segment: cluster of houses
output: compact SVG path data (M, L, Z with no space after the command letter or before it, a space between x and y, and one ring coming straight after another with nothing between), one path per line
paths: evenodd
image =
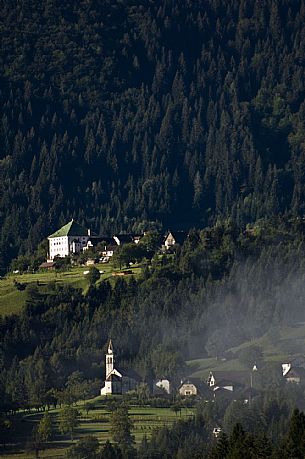
M179 382L173 382L167 379L159 379L153 383L153 395L164 395L177 394L183 397L197 396L208 400L212 400L222 397L228 398L233 400L240 399L247 403L259 393L255 386L255 374L258 370L255 364L251 371L210 371L208 377L205 381L199 378L187 378ZM115 356L111 340L110 339L105 357L105 381L100 393L102 395L123 394L136 389L141 382L140 376L134 371L124 371L116 367L115 362ZM294 359L289 363L282 363L282 377L289 383L293 383L298 384L305 381L305 357L299 357Z
M48 237L49 247L48 261L40 267L45 268L52 267L53 260L57 257L62 258L83 252L91 248L98 246L100 247L99 255L101 256L100 261L107 261L121 245L128 243L138 244L144 234L118 234L111 237L101 236L96 235L89 229L87 229L72 219L71 221L59 229ZM179 230L178 232L168 232L165 237L162 246L165 250L169 250L176 245L182 245L188 234Z

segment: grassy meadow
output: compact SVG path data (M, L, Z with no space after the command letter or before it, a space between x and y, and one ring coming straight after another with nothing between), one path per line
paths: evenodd
M276 336L271 336L267 334L258 339L246 341L239 346L229 349L233 354L237 354L239 350L252 346L257 346L261 348L263 353L263 361L267 363L272 362L284 363L286 361L290 361L292 357L296 357L304 354L305 332L305 323L301 323L288 327L284 327L278 330ZM191 377L201 378L206 380L210 371L243 371L245 368L238 358L226 359L221 357L217 358L206 358L191 360L187 362L189 368L191 372Z
M68 435L59 435L57 427L58 422L57 420L60 413L60 409L50 410L53 422L55 433L53 441L48 444L46 449L40 453L40 457L45 458L60 458L64 457L66 449L81 438L87 435L93 435L97 437L102 444L111 439L111 413L104 404L105 399L100 396L88 402L93 405L93 409L87 413L82 404L78 403L77 408L80 413L80 423L75 432L75 437L73 443ZM129 413L134 425L133 432L136 444L139 444L145 435L148 439L155 428L172 425L177 420L193 416L193 410L189 408L183 408L180 412L176 413L169 408L161 408L130 406ZM7 453L2 453L1 458L14 459L12 458L29 459L34 458L33 453L27 453L25 445L26 438L44 413L35 413L25 415L20 413L18 425L16 431L15 439L16 443L8 447Z
M50 271L43 271L35 273L14 274L10 273L6 276L0 279L0 316L18 313L25 303L26 299L26 290L19 291L14 284L14 281L23 284L32 284L37 285L39 289L43 292L47 285L54 282L59 285L67 284L77 288L81 288L85 292L88 287L88 282L84 273L86 271L91 267L85 266L74 266L70 270L62 272ZM117 278L112 273L121 271L119 269L115 269L111 263L93 265L98 269L103 272L100 279L97 284L105 280L113 281ZM129 269L132 271L132 275L137 276L141 274L141 267L138 265L134 265ZM131 277L128 274L126 278Z

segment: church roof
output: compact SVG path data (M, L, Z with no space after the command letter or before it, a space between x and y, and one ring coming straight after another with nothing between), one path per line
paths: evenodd
M65 225L49 236L47 237L50 238L60 237L67 236L84 236L88 235L88 230L82 226L72 219L70 222Z
M106 381L120 381L122 380L122 376L119 376L119 375L115 373L111 373L111 374L107 376Z
M122 370L123 377L127 377L131 379L133 379L138 382L141 382L142 379L140 375L134 370L130 368Z

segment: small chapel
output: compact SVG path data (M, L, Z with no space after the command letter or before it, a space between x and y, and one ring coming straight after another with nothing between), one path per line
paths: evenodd
M115 363L114 352L112 343L111 339L110 339L105 357L105 381L104 385L101 389L100 394L103 395L120 394L124 394L131 390L135 389L139 383L140 379L139 375L135 372L131 371L121 371L115 368Z

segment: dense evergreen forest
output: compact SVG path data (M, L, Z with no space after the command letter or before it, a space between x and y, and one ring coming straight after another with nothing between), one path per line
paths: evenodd
M195 459L290 459L303 459L305 452L303 438L305 430L305 418L304 413L294 410L284 432L280 435L276 444L272 444L271 438L268 434L272 423L271 404L265 404L265 412L258 412L257 407L251 408L246 408L247 413L255 422L249 432L246 432L240 423L233 425L228 434L222 433L217 440L211 441L204 415L199 409L195 420L177 423L172 429L164 428L154 433L150 442L143 442L137 457L141 459L187 459L191 457ZM119 459L119 455L112 454L111 459ZM280 414L285 415L285 410L278 409ZM77 459L76 455L72 455L71 459ZM80 455L80 459L85 459L85 457Z
M72 217L105 234L120 230L142 230L151 227L202 227L224 217L230 217L239 225L262 217L283 214L304 214L305 74L305 6L302 0L221 0L189 1L85 0L80 2L52 0L41 2L35 0L7 1L1 7L0 101L1 105L0 144L0 264L3 269L17 255L33 250L41 239Z

